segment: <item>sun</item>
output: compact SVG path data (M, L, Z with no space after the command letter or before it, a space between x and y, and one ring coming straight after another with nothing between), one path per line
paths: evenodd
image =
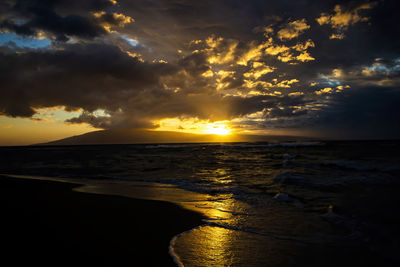
M210 134L221 135L229 135L231 131L226 125L221 124L209 123L211 124L207 126L206 132Z
M167 118L158 121L154 121L154 125L155 124L161 125L155 130L160 131L174 131L187 133L198 134L210 134L214 135L223 136L234 134L234 130L230 126L231 122L227 120L210 122L209 120L188 119L172 118Z

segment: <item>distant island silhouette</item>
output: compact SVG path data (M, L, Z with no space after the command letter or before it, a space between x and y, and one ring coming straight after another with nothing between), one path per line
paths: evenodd
M289 141L310 140L311 138L295 136L262 135L235 134L224 136L209 134L198 134L184 133L169 131L157 131L143 130L121 129L115 130L101 130L49 142L37 144L35 145L79 145L102 144L133 144L156 143L203 143L210 142L272 142Z

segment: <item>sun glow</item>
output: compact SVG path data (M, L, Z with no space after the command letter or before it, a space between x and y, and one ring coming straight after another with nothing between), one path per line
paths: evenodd
M157 130L162 131L175 131L188 133L203 134L210 134L224 136L232 134L232 130L229 125L230 125L230 121L220 121L210 122L207 120L187 119L183 120L176 118L171 118L167 119L164 119L157 122L160 126Z
M231 130L225 125L224 124L220 124L210 123L208 126L208 130L207 128L206 133L218 135L226 135L230 134Z

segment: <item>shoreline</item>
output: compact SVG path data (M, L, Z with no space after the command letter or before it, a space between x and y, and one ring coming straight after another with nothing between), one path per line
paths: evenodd
M169 252L171 240L177 235L202 224L203 215L199 213L185 209L173 203L155 200L147 200L95 193L79 192L73 189L81 184L19 178L14 178L4 175L0 175L0 192L3 209L3 226L2 242L5 247L3 261L11 260L16 265L37 263L46 266L54 265L89 264L98 264L114 266L121 266L143 264L147 266L177 266Z

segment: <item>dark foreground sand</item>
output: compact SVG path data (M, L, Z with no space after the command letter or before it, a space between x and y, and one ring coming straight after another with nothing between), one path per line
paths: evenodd
M144 200L113 196L82 193L71 191L76 185L56 182L9 178L5 176L0 176L1 225L1 235L0 266L98 266L176 266L168 253L169 242L173 236L201 224L202 216L194 212L185 210L174 204L165 202Z

